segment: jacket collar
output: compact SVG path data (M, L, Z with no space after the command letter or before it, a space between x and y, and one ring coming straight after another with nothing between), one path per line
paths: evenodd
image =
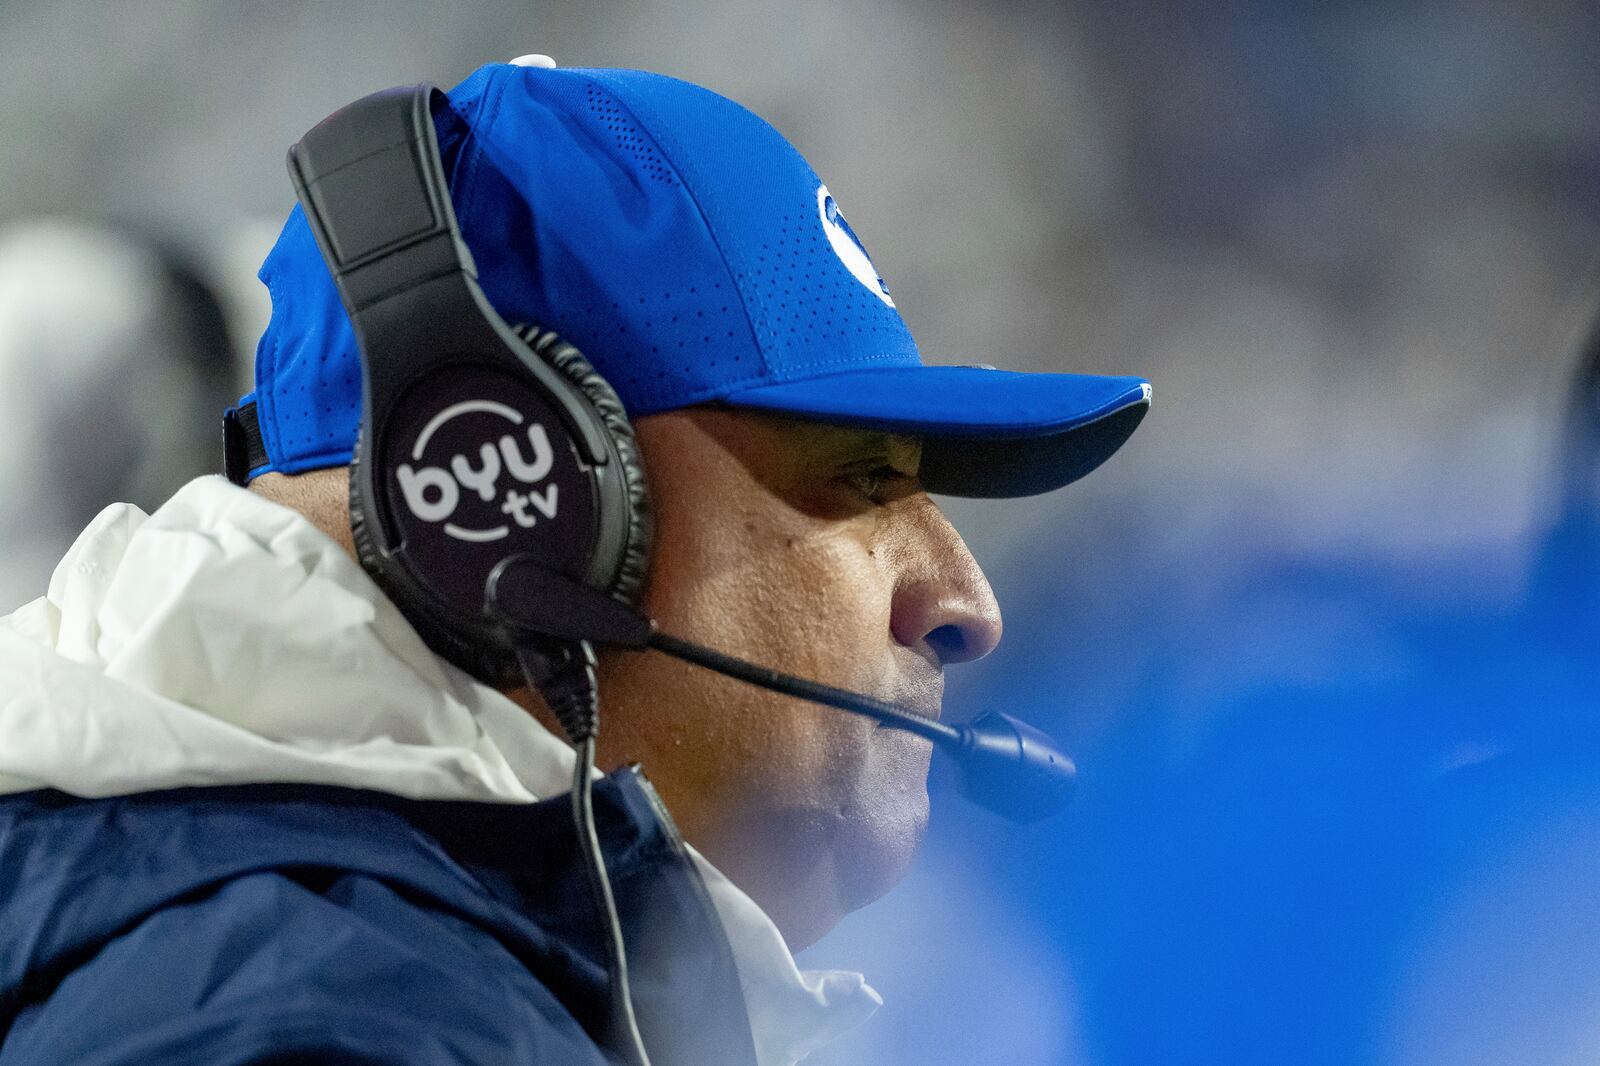
M297 514L212 475L190 482L151 516L125 503L105 509L86 529L55 570L46 595L0 620L0 676L22 681L0 693L0 794L48 787L81 796L106 796L185 787L266 783L324 784L375 790L407 798L527 803L567 791L573 751L505 697L438 658L344 550ZM770 918L699 855L691 852L730 941L762 1065L790 1063L868 1017L882 1001L857 973L800 970Z

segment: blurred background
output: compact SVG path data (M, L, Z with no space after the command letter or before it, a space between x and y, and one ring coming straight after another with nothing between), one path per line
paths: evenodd
M995 656L950 674L951 714L996 705L1058 734L1081 763L1081 798L1066 817L1021 830L964 805L936 766L934 829L906 884L802 956L802 964L863 969L888 1002L868 1025L806 1061L817 1064L1592 1063L1600 1059L1600 725L1595 652L1600 620L1600 110L1600 9L1592 1L1492 3L1104 0L488 3L6 0L0 17L0 610L41 595L56 557L101 505L124 498L151 509L186 478L219 467L219 412L245 389L268 302L253 274L294 199L282 165L286 146L334 107L378 87L427 79L449 86L481 63L546 51L564 65L640 66L704 83L766 116L810 158L871 250L929 361L1149 376L1157 403L1131 444L1085 482L1041 499L947 504L1002 599L1009 635Z

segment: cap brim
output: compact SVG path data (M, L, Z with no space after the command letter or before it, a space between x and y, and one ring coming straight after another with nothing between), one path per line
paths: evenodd
M1130 436L1150 406L1150 385L1141 378L1016 372L959 366L900 367L858 370L739 391L723 398L729 404L919 436L924 440L921 480L929 492L956 496L994 498L1029 496L1064 486L1097 468Z

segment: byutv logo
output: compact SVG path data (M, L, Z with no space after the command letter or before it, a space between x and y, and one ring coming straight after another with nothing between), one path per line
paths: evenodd
M480 444L475 454L458 453L451 455L445 467L401 465L397 472L401 492L412 515L427 523L444 523L444 532L457 539L472 542L494 541L509 535L509 525L504 521L489 528L467 528L452 522L464 495L489 503L499 498L498 512L522 528L532 528L541 518L554 521L558 512L558 485L553 481L541 489L534 488L549 476L554 462L552 446L542 424L531 423L524 432L507 432ZM411 450L411 459L418 464L435 434L454 418L476 412L497 415L518 428L526 422L522 414L507 405L489 400L466 400L443 409L424 426ZM499 483L503 472L515 480L501 496ZM470 507L469 512L493 515L494 508ZM532 454L524 451L524 438Z

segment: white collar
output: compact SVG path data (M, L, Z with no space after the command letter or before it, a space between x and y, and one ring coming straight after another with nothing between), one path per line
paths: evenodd
M342 548L298 514L212 475L190 482L151 516L126 503L107 508L82 533L52 575L47 595L0 619L0 677L23 680L0 691L0 793L47 787L87 797L188 786L292 781L366 788L410 797L523 803L568 791L573 751L503 695L433 655L393 605ZM693 853L732 946L762 1066L787 1066L869 1016L882 1001L858 973L800 970L771 919L698 853Z

